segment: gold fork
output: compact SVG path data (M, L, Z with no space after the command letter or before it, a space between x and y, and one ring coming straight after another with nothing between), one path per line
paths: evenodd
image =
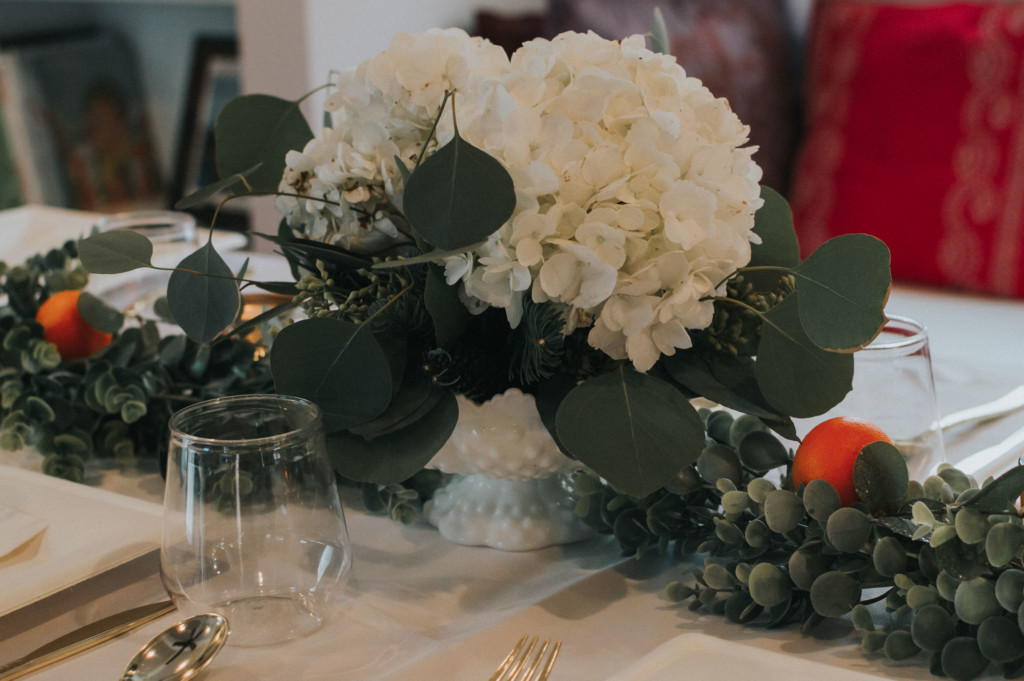
M522 636L505 658L488 681L546 681L549 676L554 665L561 647L561 641L557 640L552 644L551 639L545 638L534 654L538 641L538 636L531 637L527 634Z

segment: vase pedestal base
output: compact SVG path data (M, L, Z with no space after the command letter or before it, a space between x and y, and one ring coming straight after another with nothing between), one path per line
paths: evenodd
M525 551L582 540L592 533L574 513L572 496L563 486L559 475L525 481L489 478L479 474L455 477L450 483L436 492L433 498L424 508L424 516L447 540L464 545L482 545L507 551Z

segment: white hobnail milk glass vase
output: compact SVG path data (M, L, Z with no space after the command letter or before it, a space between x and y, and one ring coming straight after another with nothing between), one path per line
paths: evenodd
M425 517L447 539L459 544L480 545L511 551L524 551L581 540L592 533L574 513L574 499L567 483L569 473L580 466L562 453L540 419L533 396L511 389L480 405L459 395L459 420L451 437L430 462L429 467L455 475L425 506Z

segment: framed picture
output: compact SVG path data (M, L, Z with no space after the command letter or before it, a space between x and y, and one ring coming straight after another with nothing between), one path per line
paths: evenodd
M232 39L201 37L195 43L188 95L182 116L174 177L169 188L168 203L171 207L180 199L219 179L215 159L214 125L219 112L228 101L241 94L236 42ZM245 230L248 222L246 213L236 205L227 204L217 215L217 228ZM219 200L213 199L208 204L189 209L201 224L210 224Z
M23 198L27 201L100 212L111 212L160 207L166 190L160 179L146 108L146 100L133 48L123 36L107 30L57 37L21 46L0 54L6 132L21 179Z

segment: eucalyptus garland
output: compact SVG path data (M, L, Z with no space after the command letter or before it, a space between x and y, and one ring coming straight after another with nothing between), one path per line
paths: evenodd
M641 499L621 494L589 472L576 473L577 513L594 529L614 536L627 556L655 549L688 556L702 553L704 566L666 588L668 598L740 623L773 627L799 623L806 633L828 618L849 616L861 636L862 651L900 661L917 657L928 662L934 674L958 680L974 679L995 665L1010 679L1024 670L1024 568L1021 564L1024 524L1015 504L1024 490L1024 467L1017 467L979 487L974 479L947 464L922 483L907 480L905 462L887 446L865 448L854 477L863 502L843 508L832 485L819 479L794 492L789 476L793 455L753 417L702 411L710 438L698 461L671 486Z
M13 267L0 261L0 413L0 447L11 452L31 445L43 455L44 473L75 481L82 481L87 460L93 456L130 460L137 456L163 460L168 437L167 421L173 412L190 403L222 395L272 391L268 361L255 359L257 346L236 334L208 343L198 343L181 334L162 337L154 320L137 319L114 334L111 344L87 360L62 361L55 347L44 339L42 327L34 320L38 308L54 291L85 288L89 277L78 260L77 243L72 241Z

